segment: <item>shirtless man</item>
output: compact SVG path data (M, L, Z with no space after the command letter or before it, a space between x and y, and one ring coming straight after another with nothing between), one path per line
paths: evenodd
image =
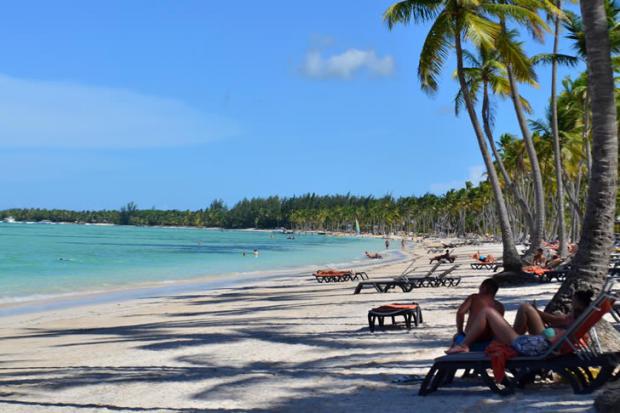
M493 308L503 316L505 310L503 304L494 299L499 286L495 280L490 278L483 281L480 286L478 294L472 294L462 303L457 312L456 321L457 333L453 339L453 345L457 345L461 343L470 329L473 321L484 309L488 307ZM493 335L491 330L487 329L476 341L488 341L492 339ZM466 314L468 315L467 324L463 329Z
M432 264L434 260L435 261L440 262L443 260L448 261L451 263L455 262L456 256L455 256L450 255L450 250L446 250L445 254L438 255L431 258L429 264Z

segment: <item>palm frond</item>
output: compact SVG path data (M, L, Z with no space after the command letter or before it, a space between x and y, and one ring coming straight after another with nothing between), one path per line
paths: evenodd
M555 61L560 65L572 67L576 66L579 62L579 59L577 57L564 54L541 53L532 57L531 61L533 65L546 64L544 65L551 64Z
M480 66L481 64L478 58L472 53L468 50L466 50L466 49L462 51L463 57L464 62L471 66Z
M499 35L501 31L501 27L496 23L483 16L467 11L462 14L463 28L465 31L465 36L475 45L480 48L489 49L489 50L494 49L495 40Z
M551 131L549 127L550 126L546 124L546 122L540 119L536 119L534 120L532 119L528 121L531 130L541 135L550 135Z
M446 11L442 11L437 17L430 30L424 42L420 55L418 69L418 76L421 82L421 88L427 93L432 94L438 89L438 77L445 61L449 55L449 51L452 46L449 39L452 34L450 22L450 16Z
M544 32L550 31L549 27L542 17L537 12L541 7L541 1L534 2L512 1L513 4L501 3L482 3L480 7L488 13L499 17L501 21L511 20L526 28L537 40L543 40Z
M536 74L530 60L526 55L522 47L522 43L515 40L516 34L514 30L503 31L498 38L496 43L499 54L506 65L510 67L516 79L520 82L536 85Z
M476 105L478 101L478 93L480 86L480 82L473 80L469 80L471 81L466 81L467 89L468 93L469 93L472 104ZM457 117L460 113L461 108L465 106L465 102L463 90L460 87L454 100L455 108L455 114Z
M403 0L392 5L384 12L383 17L384 20L390 30L397 24L407 24L411 22L427 22L432 20L439 14L442 1L440 0Z
M533 109L530 103L527 99L520 95L519 98L520 101L523 109L527 114L529 114L533 113Z

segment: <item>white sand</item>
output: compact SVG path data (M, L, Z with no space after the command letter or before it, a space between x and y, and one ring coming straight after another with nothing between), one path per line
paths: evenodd
M456 252L464 266L454 274L464 276L458 288L423 288L405 294L398 290L384 295L367 289L358 295L352 295L355 283L319 284L308 274L259 282L249 286L75 308L3 318L0 342L0 412L209 412L213 411L340 412L446 412L593 411L593 395L574 395L570 387L563 384L533 385L505 399L493 394L474 379L454 381L464 385L444 389L423 398L417 395L420 382L435 357L442 355L455 331L454 322L456 308L491 272L469 270L473 248L460 247ZM369 333L366 311L382 303L417 301L423 309L424 325L409 331L402 328ZM507 306L506 318L512 322L518 302L535 299L543 306L560 284L553 283L500 290L498 297ZM406 266L405 262L371 270L371 277L398 275ZM482 247L480 252L500 255L500 245ZM426 269L428 261L425 257L418 262ZM414 251L426 257L426 251Z

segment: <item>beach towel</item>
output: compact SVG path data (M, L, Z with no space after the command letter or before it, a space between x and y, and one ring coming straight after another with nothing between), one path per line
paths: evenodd
M519 354L512 346L504 344L496 340L495 340L486 348L485 353L491 360L492 368L495 380L497 383L501 383L505 377L505 368L507 360L515 357Z
M528 266L523 268L523 271L534 274L538 276L541 276L550 271L552 271L550 269L546 269L539 266Z

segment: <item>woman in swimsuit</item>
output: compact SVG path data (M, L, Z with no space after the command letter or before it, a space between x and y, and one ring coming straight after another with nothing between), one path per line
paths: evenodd
M537 356L545 353L551 345L578 316L590 305L593 295L592 291L576 291L573 297L572 304L573 309L570 315L557 315L543 312L538 310L530 304L522 304L517 313L513 328L508 323L495 308L489 307L480 312L472 324L465 338L461 344L453 346L445 352L449 354L465 352L469 352L469 346L479 338L488 328L494 333L494 339L504 344L511 345L520 355L531 356Z

